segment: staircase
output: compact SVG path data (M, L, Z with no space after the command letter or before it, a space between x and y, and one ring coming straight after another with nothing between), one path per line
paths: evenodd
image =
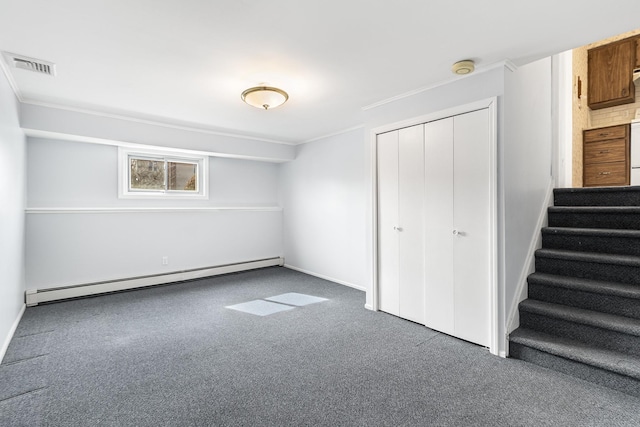
M535 272L528 277L528 299L519 304L520 327L510 335L510 357L521 359L636 396L640 398L640 187L603 188L556 189L554 193L554 206L548 209L548 226L542 229L542 248L536 252Z

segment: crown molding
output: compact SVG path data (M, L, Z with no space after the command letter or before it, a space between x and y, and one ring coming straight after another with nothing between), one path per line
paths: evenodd
M364 125L359 125L357 126L351 127L327 134L303 141L295 144L296 145L301 145L312 142L343 134L356 130L365 128L364 127Z
M156 120L146 119L137 117L99 111L86 108L73 107L60 104L50 103L31 100L20 100L24 104L56 109L80 113L132 122L174 129L227 137L286 145L297 145L294 143L246 135L227 132L223 132L192 126L168 123Z
M394 96L363 107L362 108L363 111L374 109L381 106L431 90L440 87L471 77L475 75L487 72L498 68L505 67L514 72L518 67L509 60L504 60L499 62L476 68L475 72L466 75L456 76L434 84L420 88Z
M27 137L63 141L68 141L85 143L107 145L143 150L160 150L164 152L170 152L182 154L201 155L216 157L261 161L273 163L282 163L290 161L290 159L286 159L267 157L247 155L223 153L219 152L176 148L136 143L127 141L99 138L65 133L33 129L23 127L22 130Z

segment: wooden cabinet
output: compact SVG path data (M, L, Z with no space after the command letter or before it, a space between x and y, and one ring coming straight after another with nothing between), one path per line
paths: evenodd
M629 38L588 50L588 106L592 109L600 109L635 102L635 87L632 76L636 61L636 53L637 47L636 38Z
M627 124L583 131L583 183L585 187L604 186L621 186L630 184L630 128Z
M636 55L635 68L640 68L640 37L638 37L635 39L636 47Z

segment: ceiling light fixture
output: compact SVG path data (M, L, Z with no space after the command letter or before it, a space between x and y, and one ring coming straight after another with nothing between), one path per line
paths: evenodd
M452 68L452 72L456 74L461 75L469 74L473 72L475 68L474 63L474 61L470 60L463 60L457 62L453 64Z
M285 103L288 99L288 94L282 90L274 87L262 86L246 89L241 95L242 100L246 103L257 108L268 110L269 109L275 108Z

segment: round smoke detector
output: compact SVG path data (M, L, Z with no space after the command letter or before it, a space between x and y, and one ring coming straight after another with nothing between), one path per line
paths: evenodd
M452 72L459 75L463 75L468 74L474 71L475 67L474 65L474 61L470 60L463 60L457 62L453 64L452 68Z

